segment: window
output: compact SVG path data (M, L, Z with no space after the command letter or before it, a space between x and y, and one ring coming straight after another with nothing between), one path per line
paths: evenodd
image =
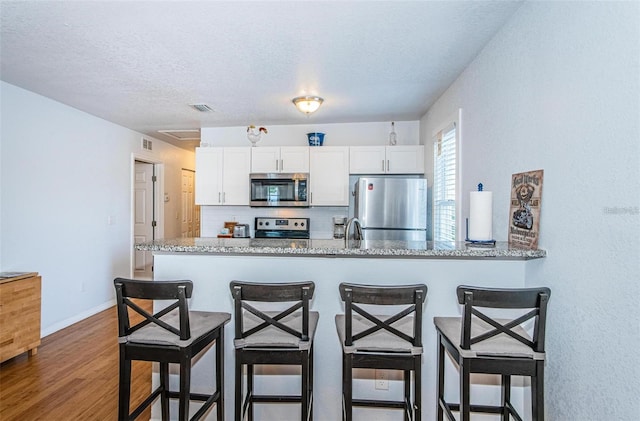
M433 185L434 225L433 240L440 242L455 242L457 234L456 231L456 216L457 212L456 205L457 156L456 123L452 123L436 134L434 141L434 178Z

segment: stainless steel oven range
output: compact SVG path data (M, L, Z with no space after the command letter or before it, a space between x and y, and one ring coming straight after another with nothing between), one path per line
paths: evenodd
M309 218L267 218L255 217L255 238L291 239L310 239L309 222Z

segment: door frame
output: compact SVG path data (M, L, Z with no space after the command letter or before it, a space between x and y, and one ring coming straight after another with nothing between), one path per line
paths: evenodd
M130 269L129 277L133 277L134 273L135 256L135 252L134 248L135 244L134 234L135 216L135 165L136 161L152 164L154 165L154 171L156 178L156 183L154 183L154 196L153 203L156 225L155 238L158 239L164 238L164 209L162 197L162 192L164 192L164 162L159 159L155 159L146 155L134 153L131 154L130 169L130 255Z

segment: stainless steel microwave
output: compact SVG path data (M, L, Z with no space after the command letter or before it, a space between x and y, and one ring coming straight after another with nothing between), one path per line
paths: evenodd
M250 176L250 206L255 207L309 207L308 197L309 177L309 173L252 173Z

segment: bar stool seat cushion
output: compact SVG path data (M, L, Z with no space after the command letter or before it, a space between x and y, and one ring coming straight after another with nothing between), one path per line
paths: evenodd
M119 337L118 341L121 343L130 343L184 347L188 346L201 337L209 332L214 328L223 324L230 320L230 314L222 312L213 312L189 311L189 320L191 336L189 340L180 340L179 336L172 333L154 323L149 324L126 336ZM179 317L179 309L175 309L159 319L180 330Z
M296 336L286 332L273 326L269 326L245 338L238 339L234 339L234 345L236 349L245 348L273 347L292 348L296 348L300 350L310 350L318 323L319 315L318 311L309 311L309 340L303 341ZM299 311L285 317L279 320L279 322L297 331L302 331L302 315ZM251 313L246 312L243 319L244 329L247 331L265 322L264 320ZM265 311L264 313L271 317L274 317L280 313L276 312Z
M420 355L424 352L422 346L414 346L409 342L383 329L352 342L352 345L345 345L346 334L345 327L345 320L346 316L343 314L336 314L335 321L338 335L345 353L350 354L358 352L389 352L408 353L412 355ZM353 314L352 321L352 330L354 335L364 331L376 325L365 318L357 314ZM392 324L391 326L408 336L413 335L414 323L413 316L407 316ZM389 316L375 316L383 320Z
M499 357L530 358L536 360L545 360L545 353L536 352L529 346L503 333L497 335L493 337L472 345L470 350L461 349L460 344L460 336L462 319L459 317L434 317L434 323L437 329L454 345L461 356L465 358L490 357L493 356ZM476 337L481 335L494 329L495 328L483 320L477 319L471 326L471 336ZM512 331L531 341L530 336L522 327L518 326L512 329ZM503 324L511 320L499 319L493 319Z

